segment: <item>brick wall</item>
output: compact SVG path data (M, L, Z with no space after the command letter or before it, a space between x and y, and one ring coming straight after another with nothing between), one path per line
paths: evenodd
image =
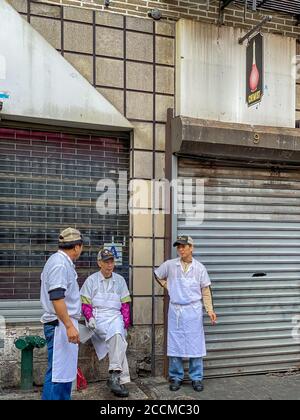
M106 9L104 5L104 0L40 0L40 2L45 3L57 4L99 10L104 10L116 13L125 14L131 16L147 17L148 11L155 8L161 10L164 19L176 20L182 18L193 19L215 24L219 22L219 0L210 0L209 9L207 6L207 0L198 0L193 1L187 0L160 0L156 1L140 0L119 0L115 1L111 0L111 5ZM246 20L244 20L244 6L240 3L235 2L228 6L225 11L223 20L223 24L230 26L234 26L250 29L259 22L261 21L263 15L273 15L273 20L264 29L264 31L295 37L300 37L300 26L297 26L297 21L293 16L281 13L274 12L267 10L253 13L250 9L246 15ZM28 0L9 0L10 2L18 5Z

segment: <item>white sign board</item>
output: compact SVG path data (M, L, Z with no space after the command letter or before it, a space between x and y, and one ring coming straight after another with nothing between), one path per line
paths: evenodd
M104 245L104 249L108 249L114 254L116 266L122 266L123 264L123 244L119 243L105 243Z
M264 97L262 102L251 107L245 102L246 82L246 43L240 45L237 40L245 35L246 30L224 26L218 26L190 20L180 19L177 23L176 42L177 46L176 89L176 114L188 117L234 123L253 124L257 125L295 128L295 111L296 107L295 82L292 72L292 63L296 53L296 39L267 33L264 34L264 52L263 56L264 66Z

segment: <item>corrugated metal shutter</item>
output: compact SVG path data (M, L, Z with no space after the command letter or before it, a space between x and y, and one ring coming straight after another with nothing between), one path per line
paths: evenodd
M77 264L80 285L93 272L97 271L96 256L100 245L114 241L121 244L129 236L129 218L128 214L101 215L97 212L96 203L103 191L97 191L97 182L102 179L113 179L119 187L118 195L122 200L127 192L127 186L118 185L119 172L129 172L129 139L127 135L117 134L111 136L85 132L55 132L30 129L0 128L0 315L7 313L8 319L22 319L21 307L26 319L38 318L39 313L35 305L24 305L23 301L31 301L39 299L41 270L47 259L57 248L57 237L60 230L69 226L77 227L89 241ZM127 242L123 249L123 266L117 269L128 280L129 266L129 250ZM8 301L20 300L17 309Z
M179 162L179 178L204 178L205 204L205 216L202 225L199 220L190 221L187 226L185 216L178 216L178 234L190 234L195 240L195 257L205 264L212 278L215 308L219 318L218 326L212 327L206 319L206 335L208 354L206 361L206 376L241 374L284 370L300 368L300 343L292 337L294 317L300 314L300 172L295 170L281 172L272 170L231 167L218 167L196 161L181 158ZM195 198L190 187L189 194L189 201ZM178 193L178 202L182 203L182 195Z

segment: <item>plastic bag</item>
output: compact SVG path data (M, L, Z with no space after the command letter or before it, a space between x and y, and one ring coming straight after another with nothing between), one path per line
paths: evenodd
M87 388L87 381L82 372L80 368L78 368L77 371L77 389L78 391L83 390Z

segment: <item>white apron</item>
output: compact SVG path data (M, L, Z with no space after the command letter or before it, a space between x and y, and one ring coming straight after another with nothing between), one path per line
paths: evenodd
M194 358L202 357L206 356L206 349L203 322L203 316L202 301L200 300L190 302L193 295L193 287L200 287L199 283L195 281L195 278L189 277L190 278L172 279L172 292L169 291L171 300L170 302L168 316L168 337L167 354L168 356ZM184 303L183 297L186 297L187 303ZM180 304L176 302L182 302Z
M95 333L92 337L92 341L99 360L103 359L107 354L109 350L107 341L115 335L120 334L123 338L127 346L127 343L125 339L126 335L124 327L124 323L122 315L120 311L121 307L120 297L114 290L110 292L100 292L99 288L93 300L93 314L96 320L96 325L97 325Z
M52 382L63 383L73 382L77 376L78 356L78 352L79 348L78 344L69 343L65 326L60 320L59 325L55 328L54 341L53 354L52 377ZM71 318L73 324L76 329L78 329L78 320Z

